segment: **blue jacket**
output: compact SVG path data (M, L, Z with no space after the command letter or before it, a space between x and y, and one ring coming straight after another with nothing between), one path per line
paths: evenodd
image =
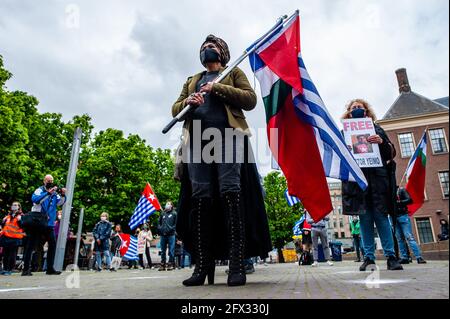
M94 235L95 240L99 240L103 241L108 240L108 243L111 236L112 230L112 224L108 221L99 221L95 226L93 232L93 237Z
M65 204L65 196L61 196L55 192L52 194L48 193L44 186L40 186L32 195L32 200L33 204L32 211L37 212L42 212L47 214L49 218L48 223L48 227L54 227L56 219L57 211L57 207Z

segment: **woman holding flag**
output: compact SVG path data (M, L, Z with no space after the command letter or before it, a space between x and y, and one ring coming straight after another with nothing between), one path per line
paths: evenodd
M248 140L248 126L243 111L253 110L257 104L256 95L250 85L246 76L239 68L235 68L219 83L212 82L225 70L230 59L230 53L226 42L210 34L200 48L200 60L206 70L188 78L178 99L172 107L172 115L175 117L189 105L195 108L185 117L184 132L184 146L183 153L190 156L184 156L182 183L180 196L177 232L185 245L185 249L194 257L196 266L192 277L182 282L186 286L196 286L203 285L207 276L209 284L214 284L215 260L230 260L230 267L227 282L229 286L240 286L246 283L244 259L255 256L266 258L272 247L259 177L254 161L251 157L251 147ZM213 150L206 148L214 144ZM208 132L214 132L211 137ZM210 137L205 141L205 135Z
M396 257L394 246L394 240L388 215L395 212L396 192L395 169L395 164L394 159L396 155L396 151L394 146L383 129L378 125L375 124L375 129L376 135L368 137L367 141L372 144L378 144L383 162L383 167L367 168L361 168L369 184L367 190L363 192L355 182L343 182L343 203L344 213L348 215L360 215L360 227L362 240L365 256L364 262L359 269L365 272L368 266L375 265L374 223L376 225L387 261L388 270L403 270ZM357 99L350 102L342 119L361 118L371 118L375 123L376 119L375 114L367 101L361 99Z

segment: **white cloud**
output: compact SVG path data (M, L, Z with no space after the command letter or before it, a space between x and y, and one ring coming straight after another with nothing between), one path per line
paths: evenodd
M261 1L253 0L224 2L167 0L163 1L68 1L64 0L42 1L23 1L3 0L0 4L0 52L4 57L6 67L15 75L7 87L29 92L39 98L41 111L62 112L66 120L75 114L90 113L97 130L113 127L129 133L138 133L154 147L171 147L177 142L159 132L170 119L170 107L177 97L186 78L202 69L198 57L198 49L205 36L212 33L222 37L228 42L234 58L270 27L280 15L300 9L303 56L308 69L327 106L337 121L347 101L355 97L366 97L375 107L380 118L395 100L398 92L394 70L401 67L407 67L413 90L431 98L437 98L448 95L449 49L449 2L440 0L427 1L426 7L418 0L387 1L329 0L314 1L300 0ZM252 127L265 127L265 118L261 98L257 109L247 115ZM247 60L241 65L253 84L253 78ZM263 173L269 169L264 163Z

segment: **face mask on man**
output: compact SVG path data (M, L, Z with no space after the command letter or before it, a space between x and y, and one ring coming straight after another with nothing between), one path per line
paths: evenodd
M172 209L172 205L170 204L166 204L165 209L167 211L173 210Z
M364 118L366 114L365 110L363 109L356 109L351 112L352 116L352 118L357 119Z
M200 55L201 63L204 65L208 63L213 63L220 62L220 57L219 53L215 50L210 48L206 48L205 50L201 51Z
M11 211L14 212L20 211L19 210L19 205L12 205L11 207Z

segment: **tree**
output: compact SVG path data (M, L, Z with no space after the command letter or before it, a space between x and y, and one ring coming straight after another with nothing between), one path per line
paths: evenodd
M304 211L303 207L299 204L294 207L289 207L285 198L285 192L287 188L286 178L278 172L271 172L264 179L264 186L266 193L265 203L268 216L269 227L274 247L277 249L280 263L284 263L284 258L282 253L282 249L287 243L291 241L293 236L292 229L295 224L295 222L299 220Z
M164 151L159 149L155 151L149 146L137 135L130 135L126 139L121 130L109 129L98 133L90 144L80 155L80 166L77 177L74 206L79 207L85 206L85 228L92 228L98 220L101 212L109 212L111 221L119 223L126 228L146 183L149 182L161 202L178 197L179 185L172 179L174 165L168 150ZM157 215L152 217L152 222L156 219Z
M109 212L113 221L121 223L126 227L140 197L146 182L150 182L162 205L169 200L176 202L179 193L180 185L173 180L174 163L170 150L154 149L137 135L123 136L123 132L113 129L99 132L92 138L93 127L89 115L77 115L66 123L60 113L39 113L37 107L39 101L34 97L20 91L9 92L4 84L13 76L3 66L3 60L0 55L0 208L3 214L12 201L20 201L25 212L31 208L31 194L42 182L44 175L52 173L56 184L62 187L66 185L74 132L77 127L82 127L81 151L74 193L73 206L75 210L72 215L71 226L77 226L77 215L79 208L85 207L85 230L90 230L98 220L101 212ZM158 217L156 213L150 220L154 223Z

